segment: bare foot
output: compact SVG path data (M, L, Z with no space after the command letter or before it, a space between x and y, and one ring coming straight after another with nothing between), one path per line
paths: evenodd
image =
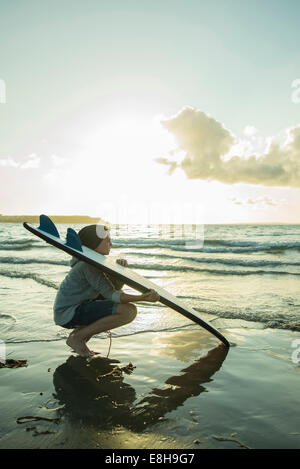
M86 326L82 326L75 329L70 333L69 338L72 336L75 337L79 331L85 327ZM101 352L92 351L86 346L87 351L88 349L89 355L90 356L99 355L100 353ZM83 340L83 341L85 344L89 341L92 336L90 336ZM69 345L68 341L69 339L67 341L68 346Z
M91 352L86 345L84 341L80 340L76 335L71 333L66 342L66 344L70 347L77 353L81 356L84 357L89 357L91 356Z

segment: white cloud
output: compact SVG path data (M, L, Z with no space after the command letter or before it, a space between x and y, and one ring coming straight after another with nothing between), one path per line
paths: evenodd
M256 205L263 206L267 206L265 205L272 206L281 205L282 201L278 202L271 198L267 196L259 196L255 198L251 197L249 197L246 199L238 199L236 196L228 198L236 205L243 205L258 206Z
M172 118L162 121L162 125L175 136L180 150L184 152L184 157L179 163L171 158L157 158L156 162L170 166L169 173L172 174L175 168L181 168L189 179L215 180L228 184L237 183L258 184L266 186L277 186L300 187L300 125L286 130L287 138L283 144L279 144L275 138L265 140L264 151L259 155L244 142L238 139L222 124L203 112L187 106ZM257 130L252 126L247 126L246 134L252 138L257 138ZM260 147L262 141L258 140ZM237 150L236 154L233 150Z
M66 159L55 154L54 154L52 155L51 156L51 157L54 167L59 167L63 166L66 161Z
M28 160L21 164L20 167L22 169L27 169L38 168L40 164L41 158L39 157L34 153L30 155L29 154Z
M39 158L36 154L33 154L29 155L27 160L23 163L18 162L13 159L9 157L8 158L0 159L0 166L11 167L23 169L27 169L38 168L40 164L40 156Z
M19 165L20 164L16 162L11 158L10 157L6 158L0 159L0 166L5 167L18 167Z
M245 136L252 137L256 135L257 135L258 131L258 128L257 130L254 126L248 125L244 128L243 134L244 133Z

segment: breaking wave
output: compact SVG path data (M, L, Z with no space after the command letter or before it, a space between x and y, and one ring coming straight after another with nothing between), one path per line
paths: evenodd
M229 265L249 267L280 266L300 266L300 262L283 262L275 260L248 260L242 259L222 258L200 257L199 258L193 257L186 257L173 255L163 254L154 254L160 259L178 259L200 263L208 263ZM134 255L140 255L143 257L153 257L153 255L148 253L142 253L128 252L125 254Z
M263 252L267 252L274 253L289 250L300 250L300 242L292 242L264 243L244 241L233 241L211 240L205 240L203 247L199 247L195 246L194 248L186 244L186 242L196 241L195 239L179 240L130 240L113 240L113 246L117 248L153 249L163 248L164 249L168 248L168 249L176 251L196 252L213 253L240 253Z
M294 272L274 270L265 270L261 269L257 270L233 270L219 269L199 268L187 266L165 265L155 264L131 264L130 266L135 269L146 270L168 271L179 272L193 272L206 273L216 275L258 275L262 274L285 275L295 275L299 277L300 273Z
M69 261L59 260L46 259L32 258L26 258L6 257L0 257L0 262L4 264L44 264L57 265L70 266L70 262Z
M55 283L39 275L34 273L28 272L10 271L0 270L0 275L3 276L10 278L26 279L30 279L33 280L38 283L49 287L58 290L59 286Z

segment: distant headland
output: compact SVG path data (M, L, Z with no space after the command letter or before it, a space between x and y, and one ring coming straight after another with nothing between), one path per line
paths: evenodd
M99 218L81 215L50 215L50 217L54 223L76 223L81 224L85 223L90 224L96 223L100 220L100 216ZM25 222L32 223L39 223L39 215L0 215L0 223L21 223Z

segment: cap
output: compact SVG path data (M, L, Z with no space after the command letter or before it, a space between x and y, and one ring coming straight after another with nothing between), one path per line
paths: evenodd
M78 235L82 243L82 244L91 249L95 249L101 242L105 238L110 235L110 231L108 227L105 225L98 224L96 225L90 225L83 228L78 232Z

